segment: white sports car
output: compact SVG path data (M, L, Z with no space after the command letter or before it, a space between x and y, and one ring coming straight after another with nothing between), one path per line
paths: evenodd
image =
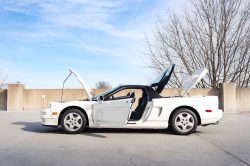
M74 74L78 79L80 83L84 86L89 98L84 100L65 102L50 102L50 107L41 112L40 116L43 126L56 127L60 125L66 133L76 134L82 132L87 125L91 128L159 128L167 128L170 126L173 131L178 134L185 135L189 134L195 131L198 125L205 126L211 124L218 124L218 122L222 117L222 110L218 109L218 96L186 96L192 87L196 85L207 73L209 69L202 68L194 72L184 85L178 92L185 90L184 94L171 97L162 97L160 94L169 80L176 64L172 64L154 80L151 85L122 85L95 96L90 88L86 83L75 71L70 68L70 72ZM138 101L138 104L134 110L133 105L136 101L135 96L138 96L138 93L142 94ZM119 95L124 90L132 92L124 96Z

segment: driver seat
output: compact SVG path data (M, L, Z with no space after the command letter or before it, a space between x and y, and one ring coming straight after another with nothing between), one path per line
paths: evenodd
M143 94L141 98L139 98L138 105L135 110L135 112L134 110L131 114L131 119L139 120L141 117L144 111L148 101L147 96L147 95L144 91Z

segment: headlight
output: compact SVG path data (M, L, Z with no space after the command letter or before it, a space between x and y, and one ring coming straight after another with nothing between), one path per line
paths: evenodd
M47 115L46 112L42 112L41 114L43 115Z

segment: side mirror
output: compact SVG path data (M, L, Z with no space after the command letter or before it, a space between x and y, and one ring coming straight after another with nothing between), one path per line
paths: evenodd
M100 105L104 100L103 96L99 96L98 95L97 100L99 103Z

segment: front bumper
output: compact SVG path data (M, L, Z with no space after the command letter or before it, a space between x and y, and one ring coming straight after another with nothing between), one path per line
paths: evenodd
M45 110L41 111L40 116L42 125L45 126L47 126L52 127L50 126L57 127L58 125L58 118L52 118L52 117L51 113L50 108L46 108Z
M41 118L41 122L43 125L50 126L58 126L58 119L47 118L39 117Z

